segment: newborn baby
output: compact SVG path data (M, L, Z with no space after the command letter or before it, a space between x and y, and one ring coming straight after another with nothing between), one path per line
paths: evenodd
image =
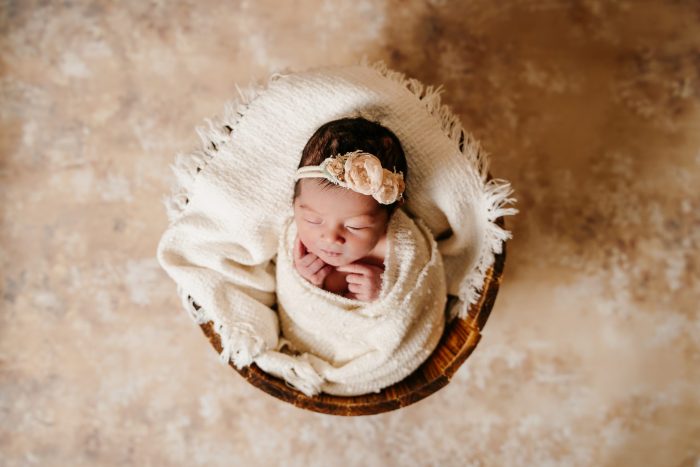
M281 377L308 395L320 391L337 395L355 395L376 392L408 376L433 352L443 332L446 289L442 258L432 233L420 219L413 219L401 208L405 195L406 159L397 137L385 127L361 118L332 121L320 127L305 146L296 176L293 204L293 215L283 225L276 262L278 312L282 337L276 353L270 351L255 361L265 371Z
M328 124L317 131L307 144L301 162L294 194L294 219L298 233L294 246L294 265L300 275L316 286L345 297L370 302L379 296L386 252L387 227L393 211L403 204L407 164L398 139L387 129L364 119L345 119ZM336 153L341 146L356 147L363 143L379 156L358 150L333 160L319 160L322 153L317 148L325 142L331 151ZM382 167L399 165L400 170L398 174ZM314 168L320 164L324 164L322 171ZM330 142L330 135L337 135Z

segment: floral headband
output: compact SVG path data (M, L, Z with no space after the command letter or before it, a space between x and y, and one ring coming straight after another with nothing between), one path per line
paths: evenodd
M391 204L398 200L402 199L405 186L402 172L396 173L383 168L379 159L371 154L358 150L344 154L328 157L320 165L302 167L297 170L294 180L305 178L325 178L335 184L366 195L370 195L381 204Z

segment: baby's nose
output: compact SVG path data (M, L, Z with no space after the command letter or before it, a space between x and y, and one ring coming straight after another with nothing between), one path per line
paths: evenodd
M341 234L339 230L335 229L328 229L323 235L327 241L341 244L345 242L344 238Z

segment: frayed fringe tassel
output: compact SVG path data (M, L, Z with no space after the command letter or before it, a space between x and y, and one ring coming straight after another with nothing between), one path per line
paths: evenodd
M220 337L222 348L219 359L222 363L227 364L231 360L238 369L248 366L253 362L254 358L262 352L264 348L264 342L255 332L253 326L248 323L235 323L229 331L225 330L223 324L213 315L209 313L204 307L195 308L193 298L178 286L178 292L180 296L183 306L193 320L199 325L212 321L213 323L213 328Z
M227 365L229 361L233 361L235 367L239 369L249 366L253 361L255 357L263 351L264 347L264 342L255 332L251 324L245 323L234 323L228 333L222 324L214 320L214 327L217 333L221 336L222 350L219 356L221 362Z
M294 357L281 353L277 353L273 356L265 352L258 356L255 360L256 364L264 371L280 376L281 375L287 386L300 391L309 397L313 396L319 393L325 380L315 369L311 363L306 353Z
M507 231L495 223L497 219L504 216L517 214L519 211L515 208L506 206L516 202L515 198L511 197L513 191L509 182L501 179L491 179L484 186L482 205L487 214L486 238L486 242L490 250L496 254L500 254L502 250L502 243L512 237L511 232Z
M284 369L284 377L286 385L300 391L309 397L313 396L319 393L324 380L315 370L309 361L296 361L289 367ZM299 358L303 359L305 354Z
M194 320L196 324L201 324L205 323L210 320L206 316L206 311L202 308L195 308L195 303L191 296L186 292L179 286L178 286L177 290L181 300L183 307L187 312L190 317Z
M452 310L452 317L457 316L462 319L466 319L470 306L478 301L482 291L484 279L488 270L493 264L496 255L502 252L503 242L513 237L511 233L494 222L500 217L508 215L513 215L519 212L516 208L506 206L515 202L515 198L510 196L513 192L509 182L501 179L491 179L484 186L483 194L481 205L485 212L486 222L483 245L475 267L463 281L460 287L459 296L462 302L462 306Z

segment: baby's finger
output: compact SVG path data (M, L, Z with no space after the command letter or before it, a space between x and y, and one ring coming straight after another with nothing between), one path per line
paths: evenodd
M316 258L316 260L311 263L307 268L307 269L311 274L315 274L319 271L326 265L320 258Z
M332 270L334 268L333 267L329 265L325 265L317 272L313 275L314 279L315 279L321 283L325 280L326 276L328 276Z
M358 293L362 292L363 288L361 285L352 283L348 283L348 291L355 293Z
M355 284L363 284L367 282L368 281L367 277L359 274L349 274L345 276L345 279L348 284L352 283Z
M308 250L306 246L301 240L299 237L299 241L301 249L302 256L308 253Z
M298 236L297 236L294 243L293 254L295 261L299 261L303 255L301 241Z
M300 264L304 267L308 267L315 261L320 258L315 255L311 253L304 255L300 260Z
M369 302L370 301L368 295L364 293L356 293L355 295L355 299L361 301L365 302Z

